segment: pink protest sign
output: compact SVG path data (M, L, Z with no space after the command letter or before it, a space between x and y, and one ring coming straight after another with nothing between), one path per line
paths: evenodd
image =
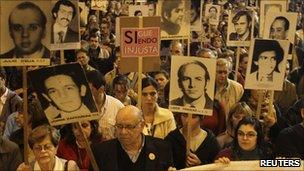
M159 27L147 27L143 28L121 28L121 56L124 57L159 57L160 45L160 31Z

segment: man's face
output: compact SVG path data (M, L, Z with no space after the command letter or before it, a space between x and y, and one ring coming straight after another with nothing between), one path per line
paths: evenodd
M73 15L73 8L69 6L61 5L60 4L57 14L54 14L56 18L56 23L62 26L63 27L68 27L68 26L72 19Z
M103 23L101 25L101 34L104 35L108 35L109 33L109 28L107 24Z
M196 64L190 64L186 66L184 71L183 76L180 81L180 85L184 95L191 99L195 100L200 98L200 97L204 95L206 84L206 82L205 77L206 73L203 68Z
M171 50L170 49L171 55L178 55L182 56L183 54L183 47L181 43L174 43Z
M240 63L240 67L242 71L246 71L248 62L248 57L244 57Z
M97 49L99 46L99 42L98 37L91 37L90 40L90 47L93 49Z
M5 79L1 77L0 78L0 89L4 89L5 87Z
M41 19L37 11L28 8L26 9L17 9L13 11L10 19L11 23L10 30L10 35L12 38L14 42L16 49L16 51L26 55L31 54L35 52L41 48L41 40L45 35L45 31L42 27L40 23L41 23Z
M118 139L121 144L125 146L135 144L139 139L141 135L141 133L143 129L143 125L136 116L135 114L131 114L127 112L135 112L133 111L119 111L117 115L115 127L116 127L116 134Z
M148 16L154 16L155 14L155 9L153 4L149 4L148 7Z
M239 20L234 23L234 26L237 34L240 35L244 35L249 28L249 24L245 15L244 15L240 17Z
M155 79L159 85L160 89L164 89L164 88L166 85L168 81L168 79L163 75L165 74L160 73L155 75Z
M259 58L257 62L254 63L257 65L258 65L259 70L258 72L262 74L272 74L273 70L274 71L276 64L276 55L275 51L264 51L266 52L262 52L259 56Z
M285 27L285 22L282 20L275 20L272 25L271 27L270 34L270 38L275 39L283 40L287 39L287 31L285 31L284 25Z
M222 66L217 66L216 73L216 83L220 85L222 85L226 84L228 77L228 73L229 75L228 70L229 72L228 67L227 65L220 65Z
M170 14L172 15L169 18L168 16L168 20L172 23L179 25L182 24L183 20L184 12L184 3L182 3L184 2L180 3L178 7L173 9Z
M85 52L78 52L76 56L77 60L77 62L78 62L83 66L84 66L88 65L89 59L89 58Z
M82 85L80 90L78 87L75 83L70 76L64 75L54 75L56 76L52 76L47 79L46 79L44 83L47 91L47 95L49 99L50 100L61 110L67 112L72 112L80 108L82 104L81 97L85 95L86 90L84 85Z
M127 87L121 84L115 84L114 87L114 91L113 89L114 95L114 97L121 101L121 102L125 102L124 101L128 93L128 89L126 88Z

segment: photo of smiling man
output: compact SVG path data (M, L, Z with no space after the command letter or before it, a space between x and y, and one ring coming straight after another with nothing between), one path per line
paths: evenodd
M34 90L37 94L40 101L45 114L51 125L59 125L68 123L77 122L81 120L90 120L98 118L97 109L91 93L83 71L79 63L72 64L58 65L54 67L50 67L42 68L37 70L29 71L28 74L29 78Z
M72 1L68 0L60 0L58 1L57 1L52 9L52 14L54 21L54 23L52 27L52 36L51 43L68 43L79 42L79 30L78 17L76 17L77 13L78 9L77 11L78 6L75 5ZM73 20L75 20L74 23L76 26L75 25L73 29Z
M205 59L199 58L189 57L190 59L179 58L175 56L172 60L172 64L171 68L174 67L174 71L171 70L171 75L173 74L178 77L171 77L170 94L170 103L171 109L177 108L181 112L187 112L199 114L208 114L213 108L213 94L211 89L215 88L210 86L213 84L214 86L214 76L215 72L214 68L210 68L215 64L215 60L211 59ZM178 85L178 88L173 87L176 81ZM182 93L175 91L179 89Z

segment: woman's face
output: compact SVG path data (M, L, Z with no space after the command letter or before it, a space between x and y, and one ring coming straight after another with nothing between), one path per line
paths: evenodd
M81 121L81 126L84 133L87 139L88 138L89 138L91 134L92 130L91 125L89 121L83 121L82 123ZM81 130L74 124L72 124L72 130L74 135L76 139L76 140L80 141L84 141L84 139L81 135Z
M237 137L238 143L241 149L245 150L246 151L250 151L255 149L257 144L257 133L254 128L253 125L247 124L249 125L241 125L238 130L237 133Z
M142 94L142 105L147 107L149 106L154 107L155 104L156 106L158 95L157 90L151 85L148 86L144 88L143 87Z
M191 124L191 130L196 129L194 128L200 127L200 119L198 115L192 115L192 117L193 118L189 119L188 114L181 114L181 119L183 127L187 128L188 123L190 120Z
M51 137L49 136L47 136L44 140L38 143L35 143L33 146L33 151L36 161L40 164L45 164L53 162L55 160L55 156L57 152L57 147L54 146L51 140Z

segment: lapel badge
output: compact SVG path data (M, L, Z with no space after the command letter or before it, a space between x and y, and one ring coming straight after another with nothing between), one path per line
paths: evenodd
M151 160L155 160L156 157L155 154L151 153L149 153L149 159Z

